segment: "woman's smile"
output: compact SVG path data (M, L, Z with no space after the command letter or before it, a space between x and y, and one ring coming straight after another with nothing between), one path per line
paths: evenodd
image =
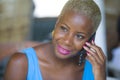
M71 53L71 50L65 48L60 45L57 45L57 50L60 54L65 55L67 55Z

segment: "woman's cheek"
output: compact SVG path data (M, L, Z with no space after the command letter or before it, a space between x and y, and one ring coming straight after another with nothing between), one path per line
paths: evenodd
M75 39L74 44L75 46L78 51L80 51L83 47L85 43L86 42L80 41L76 41Z
M54 36L55 39L59 39L65 37L65 36L66 35L61 32L56 32Z

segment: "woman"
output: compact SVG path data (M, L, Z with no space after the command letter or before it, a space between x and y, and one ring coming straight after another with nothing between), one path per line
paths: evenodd
M101 15L98 7L93 0L69 0L65 5L59 16L55 26L54 31L52 37L52 42L44 43L40 45L30 48L25 49L20 52L18 52L12 56L8 64L5 75L5 80L105 80L106 78L105 71L105 57L103 52L100 47L99 47L95 44L93 40L89 42L85 42L89 40L89 39L95 32L100 22ZM81 49L82 50L86 50L86 53L81 53ZM82 54L87 54L84 62L84 55ZM79 53L80 55L77 54ZM80 66L79 64L80 61Z

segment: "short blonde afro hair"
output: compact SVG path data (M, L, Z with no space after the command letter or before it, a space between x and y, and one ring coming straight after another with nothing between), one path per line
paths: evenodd
M68 0L68 1L64 6L61 12L60 16L62 16L65 12L66 11L75 11L75 12L83 14L92 20L93 23L92 23L95 30L97 29L100 23L101 19L101 13L99 8L97 4L92 0Z

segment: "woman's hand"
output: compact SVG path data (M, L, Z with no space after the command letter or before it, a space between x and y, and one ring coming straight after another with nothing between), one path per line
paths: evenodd
M91 65L92 64L94 76L95 78L95 80L106 80L106 58L101 48L97 46L94 42L93 40L92 43L90 43L86 42L86 45L88 45L83 47L87 52L87 56L86 58L89 62L90 60Z

